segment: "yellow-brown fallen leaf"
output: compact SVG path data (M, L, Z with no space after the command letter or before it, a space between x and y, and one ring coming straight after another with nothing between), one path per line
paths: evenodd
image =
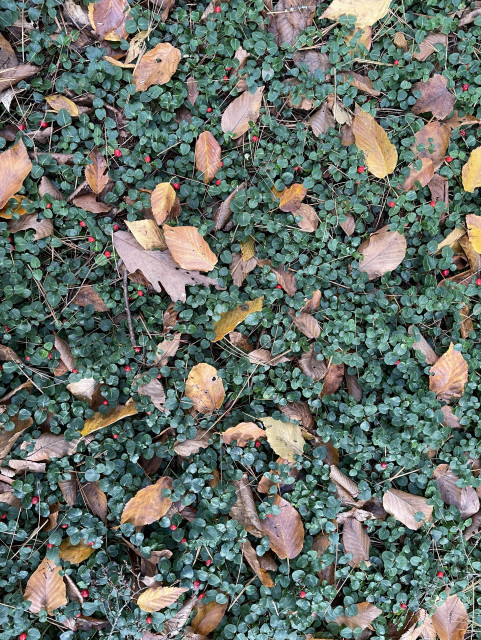
M94 147L88 157L91 162L92 163L85 166L85 177L90 187L95 194L99 194L105 187L109 181L109 177L107 173L107 164L104 158L98 149Z
M432 518L433 506L429 505L426 498L396 489L389 489L383 496L383 506L386 512L398 520L407 527L413 530L421 528L426 522L430 522ZM422 513L425 517L419 521L415 518L415 513Z
M463 189L468 192L473 193L475 189L481 185L481 147L478 147L471 152L468 160L462 169Z
M153 215L157 224L160 225L166 221L174 205L176 197L175 192L170 183L159 183L155 188L151 195L151 206Z
M294 184L287 188L280 194L279 209L280 207L281 211L288 212L292 212L296 210L299 206L303 200L307 193L307 191L302 184Z
M144 91L153 85L163 85L170 81L177 68L181 58L181 54L180 50L174 47L169 43L159 43L151 50L145 53L139 61L133 74L133 81L137 91Z
M88 5L88 16L93 29L101 40L115 41L119 41L123 38L129 37L125 29L125 25L130 16L128 0L98 0Z
M78 564L84 561L90 557L94 551L92 547L81 540L77 545L72 545L69 538L65 538L59 546L59 557L63 560L68 561L72 564Z
M468 230L468 234L470 242L473 248L476 253L481 254L481 216L473 214L468 214L466 217L466 223Z
M372 115L357 106L356 105L355 116L352 125L352 129L355 139L355 143L358 149L364 153L369 171L375 176L381 179L394 172L397 163L398 155L396 148L390 141L387 134L384 130L376 121Z
M195 152L195 162L197 170L203 174L203 179L205 185L212 181L221 165L221 147L210 131L203 131L199 136L196 143Z
M222 380L218 375L217 370L212 366L206 363L201 363L194 366L190 371L186 382L185 395L191 399L193 403L194 409L203 414L210 414L221 406L225 397L225 392Z
M31 162L23 140L19 140L15 145L0 154L0 173L1 177L0 186L0 208L3 208L11 197L15 195L22 187L24 180L30 172L33 166Z
M217 263L218 259L209 246L196 227L188 226L172 227L164 224L163 228L165 240L168 248L172 256L179 266L186 270L211 271Z
M164 516L172 505L172 501L170 497L163 496L165 490L173 491L172 478L166 476L161 478L154 484L139 490L135 496L131 498L124 508L121 517L121 524L130 523L137 527L148 525L158 520Z
M58 608L67 604L66 587L62 577L60 576L61 566L56 566L55 561L44 558L40 565L28 580L23 596L23 600L32 602L28 610L34 613L38 613L43 609L50 613Z
M253 300L245 302L231 310L221 314L221 318L214 324L215 337L213 342L217 342L230 332L239 324L244 321L246 317L252 313L259 311L262 311L263 297L261 297Z
M138 598L137 604L141 610L148 612L155 612L170 606L175 603L184 592L188 591L188 589L179 587L168 587L161 586L157 587L149 587L146 591L142 592Z
M220 604L215 601L212 601L206 604L199 604L197 607L197 613L191 622L191 626L195 633L201 636L206 636L216 629L223 617L228 604L228 602Z
M271 518L265 518L262 522L262 530L269 538L270 549L281 559L292 559L298 556L302 551L304 539L304 527L300 516L297 510L286 500L277 494L274 501L274 505L279 507L280 511L279 515L273 514Z
M364 629L370 625L378 616L382 614L382 610L371 603L367 602L356 603L358 611L354 616L347 616L344 614L335 619L337 624L346 626L352 629L360 628Z
M95 413L92 417L87 419L84 424L84 427L81 432L82 436L85 436L100 429L104 428L126 417L134 415L138 413L134 402L130 398L125 405L120 405L111 409L105 415L99 412Z
M243 447L249 442L266 436L266 432L262 429L252 422L242 422L237 425L228 429L222 433L222 439L225 444L230 444L234 441L236 441L238 447Z
M360 29L371 26L376 22L386 16L389 10L391 0L334 0L324 12L320 18L328 18L332 20L337 20L343 15L356 16L356 27Z
M79 117L79 110L76 104L71 100L65 96L58 94L54 94L45 97L45 99L49 105L56 113L62 109L66 110L70 116L75 117Z
M466 607L460 598L456 595L447 598L445 602L435 610L432 616L432 622L435 630L440 640L463 640L465 636L469 623L469 619Z
M145 250L165 250L167 246L162 232L154 221L146 219L132 222L126 221L126 225L137 241Z
M302 433L301 428L297 425L291 422L283 422L269 417L261 419L266 428L266 436L269 443L276 454L283 458L295 463L295 456L302 456L305 443Z
M16 201L17 205L11 205L9 210L9 203L0 209L0 218L6 219L8 220L12 218L14 214L21 216L27 215L27 209L23 205L24 202L28 202L28 200L22 196L15 195L10 199Z
M455 349L452 342L449 348L430 369L429 389L435 393L438 399L448 402L454 398L459 398L463 395L465 386L468 379L468 366L466 361L461 353Z

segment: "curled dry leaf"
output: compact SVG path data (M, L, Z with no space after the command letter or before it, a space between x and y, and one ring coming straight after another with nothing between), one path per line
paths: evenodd
M441 51L442 47L446 48L448 44L448 36L445 34L437 32L430 32L426 37L418 46L420 50L413 54L414 59L421 62L425 61L430 55L436 51Z
M164 493L173 491L172 477L161 477L155 484L145 487L137 492L135 496L128 501L123 510L121 517L121 524L128 522L137 527L148 525L158 520L164 516L170 508L172 501L170 497L166 497Z
M323 556L330 547L334 546L327 534L319 534L313 539L312 549L317 552L319 559ZM325 580L328 584L333 585L335 582L335 563L330 563L318 572L318 576L321 583Z
M416 336L416 339L413 344L413 349L421 353L426 363L426 364L433 365L437 362L439 358L433 349L420 333L416 330L414 325L408 326L408 333L411 335Z
M302 551L304 539L304 527L300 516L296 509L288 502L277 494L274 500L274 505L280 509L280 515L273 514L271 518L265 518L262 522L263 533L268 536L270 548L281 559L292 559L298 556Z
M29 418L24 420L19 419L18 414L9 418L9 420L14 423L14 428L12 430L8 430L3 427L0 431L0 464L10 451L15 443L25 430L29 428L33 423L33 419ZM2 411L0 407L0 414Z
M100 312L104 312L109 311L107 307L100 296L93 288L91 285L85 285L80 287L71 302L81 307L85 307L89 305L93 305L95 311Z
M390 141L385 131L375 120L373 116L360 108L356 105L355 116L352 125L352 129L355 139L355 143L359 150L363 151L366 158L366 163L371 173L378 178L384 178L393 172L396 166L398 157L397 151L395 147Z
M337 466L331 464L330 471L330 479L336 487L336 493L339 499L345 504L351 504L359 494L359 490L358 486L354 481L339 470Z
M54 94L44 97L51 109L52 109L57 113L62 109L67 111L71 117L79 117L79 110L76 104L71 100L65 96L58 94Z
M461 353L455 349L452 342L447 352L431 367L430 372L432 374L429 379L429 389L435 393L438 399L448 402L454 398L459 398L463 395L465 386L468 379L468 365Z
M29 64L22 64L20 65L0 70L0 92L10 89L21 81L26 79L36 74L40 70L39 67Z
M213 135L210 131L203 131L198 137L195 148L195 162L197 170L203 174L203 178L204 184L208 184L212 181L221 165L221 147Z
M296 401L280 407L279 410L292 420L298 420L307 431L312 432L315 426L315 422L307 402L301 401Z
M332 102L326 100L322 106L309 118L308 123L316 137L318 137L328 132L329 128L334 128L336 122L332 113Z
M362 398L363 394L362 388L359 384L357 376L349 374L346 371L345 375L346 385L348 393L357 401L355 402L360 402Z
M267 571L261 567L260 560L256 553L254 548L249 541L246 540L241 546L241 550L244 556L248 563L264 586L270 588L274 587L274 583L272 579Z
M431 112L434 118L444 119L452 112L456 98L447 88L447 78L439 74L434 74L428 81L424 82L423 81L413 84L412 91L420 91L421 95L416 101L412 108L412 112L416 115Z
M59 556L62 560L70 562L72 564L79 564L87 559L94 553L94 549L89 545L82 541L74 545L71 543L70 538L65 538L59 546Z
M320 18L328 18L332 20L338 20L342 15L356 16L356 27L361 29L370 26L387 15L392 0L334 0L324 12Z
M223 229L227 224L232 216L232 212L230 208L230 204L239 191L244 188L246 182L243 182L226 198L215 212L213 216L213 219L215 223L215 230L217 231Z
M142 611L151 612L155 612L170 606L176 602L182 594L189 590L188 589L179 587L168 587L160 586L158 587L151 587L141 593L137 600L137 604Z
M0 153L0 172L2 179L0 182L0 208L2 208L8 203L9 199L17 193L22 187L24 180L29 174L33 166L31 162L23 140L19 140L16 144L6 151Z
M126 221L126 225L138 243L147 251L158 250L164 250L168 248L162 232L153 220L146 219L131 222Z
M265 535L263 529L263 524L260 520L255 505L252 491L247 474L243 474L242 478L238 481L234 482L234 486L236 491L236 500L231 507L230 514L231 518L237 520L242 527L249 533L257 537L262 537Z
M201 363L194 366L190 371L186 380L185 395L192 400L194 409L203 414L210 415L214 410L219 409L223 402L225 397L225 392L222 380L218 375L217 370L212 366L206 363Z
M328 366L326 374L324 377L322 390L319 395L320 398L336 393L339 388L344 376L344 364L333 364L331 361Z
M196 227L186 226L172 227L168 225L164 225L163 230L166 243L171 254L175 261L184 269L205 271L209 271L213 269L217 263L218 259L202 236Z
M462 519L465 520L475 514L480 508L480 500L473 486L463 487L458 485L460 478L453 473L449 465L445 464L440 464L434 470L433 477L437 482L442 500L449 505L453 505L460 511Z
M362 273L367 273L370 281L381 276L386 273L395 269L401 264L405 256L407 246L406 237L396 232L391 232L387 225L371 235L368 240L359 247L359 252L363 255L358 267Z
M31 576L28 581L24 592L23 599L31 602L29 609L30 612L37 614L44 608L49 614L58 608L67 604L66 591L66 586L60 574L61 566L56 566L54 560L44 558L40 565Z
M82 436L85 436L98 430L109 426L126 417L134 415L138 413L134 402L130 398L125 405L120 405L111 409L106 413L102 413L98 412L84 422L84 426L81 432Z
M274 366L278 364L290 361L292 358L281 355L273 356L269 350L263 349L256 349L250 351L247 356L249 360L252 364L268 366Z
M302 372L307 376L311 377L314 382L317 382L323 379L327 372L327 365L321 355L315 352L313 347L311 347L310 351L302 355L299 361L299 366ZM317 359L319 355L320 359Z
M223 617L228 604L228 601L223 604L220 604L215 601L211 601L206 604L201 603L196 606L197 611L196 615L190 623L193 630L202 637L206 636L216 629L220 623Z
M90 164L86 165L85 170L85 177L90 187L95 194L99 194L105 188L109 181L109 177L107 173L107 164L104 158L98 149L95 146L89 155Z
M436 633L431 618L424 609L419 609L412 617L409 621L409 627L398 640L416 640L419 638L422 640L436 640Z
M471 525L465 529L463 536L467 540L481 532L481 509L478 513L473 516ZM0 494L0 502L3 501L5 494Z
M373 621L380 615L382 614L382 610L378 608L374 605L368 602L362 602L356 604L358 611L354 616L347 616L344 614L335 619L337 624L346 626L352 629L360 628L364 629L370 626Z
M432 616L432 622L435 630L440 640L463 640L465 636L468 626L468 614L465 605L457 595L448 597L444 603L435 610Z
M81 486L81 493L88 508L104 522L107 520L108 504L106 494L101 490L98 482L88 482Z
M128 36L125 25L130 16L128 0L97 0L96 2L89 4L89 18L93 29L101 40L119 41L123 38L127 38Z
M283 422L269 417L261 419L266 428L265 435L270 445L277 455L292 462L295 462L295 456L302 456L305 443L302 433L301 428L297 425L291 422Z
M383 506L386 512L393 516L408 528L414 530L421 528L424 524L432 519L433 506L428 505L426 498L395 489L389 489L383 496ZM424 517L418 521L415 517L416 513L421 513Z
M164 390L162 385L160 381L156 379L151 379L149 382L138 387L137 391L140 395L144 396L149 397L154 406L160 411L164 411L164 406L166 398Z
M264 86L260 86L252 95L249 91L245 91L231 102L223 114L221 121L221 126L223 133L233 133L233 139L237 139L249 129L251 122L255 123L259 117Z
M175 192L170 183L166 183L164 182L157 185L151 195L151 206L153 215L156 223L159 225L163 224L168 218L171 211L174 205L176 197Z
M366 532L363 524L354 517L350 517L345 520L343 527L342 541L345 553L352 555L352 559L347 562L352 568L358 568L362 562L369 565L369 561L370 539Z
M239 324L244 321L247 316L255 312L262 311L263 300L262 296L251 301L247 301L229 311L223 313L218 321L214 325L214 329L215 337L213 342L217 342L234 329Z
M154 48L143 55L136 67L133 73L133 81L137 91L144 91L153 85L163 85L170 81L177 68L181 58L181 54L180 50L174 47L169 43L159 43Z
M69 383L67 386L68 391L78 399L87 403L94 410L98 408L102 401L99 382L92 378L84 378L76 382Z
M230 445L233 441L237 441L237 446L243 447L249 442L253 440L257 440L260 438L266 437L266 432L262 429L252 422L242 422L234 427L229 428L222 433L222 439L224 443Z
M66 503L70 506L74 506L76 502L77 498L77 481L76 477L72 477L68 480L60 481L58 484L63 497Z
M470 334L474 329L473 322L470 315L470 311L468 306L465 306L460 309L460 314L462 321L460 327L460 331L461 335L464 339L468 338Z

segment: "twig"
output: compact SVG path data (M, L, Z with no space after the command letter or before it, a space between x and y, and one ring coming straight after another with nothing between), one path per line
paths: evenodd
M123 278L123 286L124 300L130 339L133 348L135 349L136 345L135 337L133 329L131 314L129 305L128 292L128 272L126 267L124 263ZM119 259L118 267L119 269L123 261Z

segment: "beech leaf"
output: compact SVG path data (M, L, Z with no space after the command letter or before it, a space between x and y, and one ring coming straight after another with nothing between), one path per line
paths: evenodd
M268 536L270 548L281 559L292 559L298 556L302 551L304 539L304 527L300 516L298 512L290 503L276 493L274 501L274 505L280 509L280 514L274 514L269 518L265 518L262 522L262 531Z
M352 129L355 139L355 143L358 149L364 152L366 163L371 173L378 178L384 178L393 172L396 166L398 157L397 151L395 147L390 141L384 129L377 123L372 115L356 106L355 115L352 125Z
M157 185L151 195L151 206L153 215L156 223L159 225L163 224L167 219L174 205L176 197L175 192L170 183L163 182Z
M163 228L165 240L169 250L175 261L184 269L207 271L212 270L217 263L218 259L205 240L200 234L197 228L192 226L184 226L172 227L164 224Z
M203 131L199 136L196 143L195 152L195 162L197 170L204 174L202 179L206 185L212 181L221 165L221 147L210 131Z
M295 463L295 456L302 456L305 443L302 433L301 428L297 425L291 422L283 422L269 417L261 419L266 428L265 434L270 445L276 454L283 458Z
M320 18L328 18L332 20L337 20L343 15L356 16L356 27L360 29L371 26L376 22L384 17L388 13L391 0L334 0L324 12Z
M468 235L471 245L476 253L481 254L481 216L473 214L467 214L466 217L466 223L468 230Z
M56 113L62 109L67 111L71 117L79 117L79 110L76 104L71 100L65 96L58 94L53 94L45 97L45 99L49 105Z
M454 398L459 398L463 395L465 386L468 379L468 366L466 361L461 353L455 349L452 342L449 348L430 369L429 389L435 393L438 399L448 402Z
M31 602L29 609L30 612L37 614L44 608L49 614L58 608L67 604L66 587L62 577L60 576L61 566L56 566L54 560L44 558L40 565L31 576L28 581L24 592L23 599Z
M426 498L395 489L389 489L383 496L383 506L386 512L393 516L408 528L414 530L421 528L427 521L431 521L433 509L433 506L428 505ZM422 513L425 517L418 521L415 517L415 513Z
M465 520L475 514L480 508L480 503L479 498L473 486L463 487L458 485L460 478L453 473L449 465L445 464L440 464L435 469L433 473L433 477L437 482L442 500L447 504L456 506L461 514L462 519Z
M155 612L170 606L176 602L182 594L189 590L188 589L179 587L168 587L160 586L158 587L151 587L140 594L137 600L137 604L142 611L151 612Z
M105 188L109 181L109 177L107 173L107 164L104 158L98 149L95 146L89 155L90 164L85 167L85 177L90 187L95 194L99 194Z
M344 625L352 629L360 628L363 629L367 628L378 616L382 614L382 610L371 603L367 602L356 603L358 611L354 616L347 616L344 614L335 619L339 625Z
M391 232L386 225L371 235L368 240L359 247L359 252L363 255L358 268L361 272L369 274L369 281L381 276L386 273L395 269L401 264L405 256L407 246L406 237L396 232Z
M249 442L253 440L258 440L259 438L266 437L266 432L262 429L252 422L242 422L237 425L228 429L222 433L222 439L225 444L230 444L234 441L236 441L238 447L243 447Z
M468 614L464 604L456 594L447 598L445 602L435 610L432 616L432 620L434 628L440 640L463 640L465 636L468 626Z
M134 497L130 499L124 508L121 517L121 524L128 522L137 527L148 525L158 520L164 516L172 505L172 501L170 497L165 497L163 494L166 490L173 491L172 478L168 477L161 477L156 483L139 490Z
M33 166L24 143L21 139L7 151L0 153L0 174L2 178L0 182L0 208L2 208L8 203L9 199L17 193L22 187L24 180L29 174Z
M244 302L231 310L221 314L221 318L214 324L214 329L215 337L213 342L217 342L230 332L239 324L244 321L247 316L255 312L262 311L263 302L263 298L261 297L253 300Z
M199 604L197 607L197 611L196 615L191 622L191 626L195 633L199 634L201 636L206 636L216 629L224 616L228 604L228 600L223 604L218 603L214 600L205 604Z
M191 399L195 410L203 414L210 415L214 410L219 409L223 402L225 397L225 392L222 380L218 375L217 370L212 366L206 363L201 363L194 366L190 371L186 381L185 391L185 395Z
M159 43L151 50L147 52L142 56L133 73L133 81L137 91L144 91L153 85L163 85L169 82L176 70L181 58L181 51L168 43Z
M250 126L250 122L255 123L259 116L264 87L260 86L252 95L249 91L245 91L231 102L223 114L221 121L221 128L224 133L232 132L234 140L238 138L248 130Z
M475 189L481 185L481 147L478 147L471 152L468 160L462 169L463 189L468 192L473 193Z

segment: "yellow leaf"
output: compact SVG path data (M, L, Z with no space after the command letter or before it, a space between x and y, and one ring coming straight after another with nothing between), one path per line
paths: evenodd
M138 243L146 250L165 250L167 246L162 232L153 220L139 220L132 222L126 221L126 224Z
M195 152L195 162L197 170L204 174L203 180L206 185L211 182L220 166L221 158L221 147L210 131L204 131L199 136L196 143Z
M169 215L174 205L176 196L173 187L168 183L159 183L155 188L151 195L151 207L156 223L159 225L164 223Z
M129 399L127 403L116 407L104 414L97 412L90 418L85 421L84 426L81 432L82 436L85 436L100 429L104 428L124 418L138 413L135 404L132 399Z
M172 479L166 476L161 478L154 484L139 490L135 496L131 498L124 508L121 517L121 524L130 523L136 526L144 526L152 523L158 520L164 516L172 505L172 501L170 497L164 497L163 492L167 489L172 491Z
M245 242L240 243L243 262L247 261L255 256L255 242L254 237L250 236Z
M29 609L32 613L38 613L44 608L49 614L56 609L67 604L66 591L66 586L60 574L62 567L54 565L56 561L44 558L40 565L32 575L28 581L24 592L23 599L31 602Z
M141 31L133 37L129 44L129 49L125 60L126 64L130 63L137 58L145 47L144 40L150 35L150 31Z
M17 214L20 216L26 215L27 211L23 206L23 202L28 200L22 196L14 195L11 199L16 201L18 205L13 205L10 209L9 214L7 211L9 207L8 202L0 211L0 218L7 219L12 218L13 214Z
M263 301L263 297L260 297L237 306L233 309L222 314L220 319L214 324L215 337L213 342L216 342L222 339L225 335L231 331L246 318L249 314L262 310Z
M269 417L261 419L266 428L266 436L269 443L276 454L283 458L295 463L295 455L302 456L305 443L300 426L290 422L284 422Z
M213 269L218 260L217 256L212 252L208 244L200 234L197 228L192 226L172 227L168 225L164 225L163 229L166 242L169 250L177 264L184 269L203 271L209 271Z
M142 611L151 612L155 612L170 606L175 603L184 592L189 590L185 588L175 587L166 587L161 586L157 587L150 587L138 596L137 604Z
M127 63L116 59L111 57L112 56L103 56L103 59L107 61L114 66L124 69L134 69L136 65L133 63Z
M72 545L69 538L62 540L59 549L59 557L63 560L69 561L72 564L78 564L87 559L94 551L91 546L82 541L76 545Z
M439 400L443 400L447 402L454 398L459 398L463 395L465 386L468 379L468 366L462 354L455 349L452 342L449 348L430 369L429 389L434 392Z
M51 108L56 112L60 111L62 109L66 110L70 116L75 117L79 117L79 111L77 105L73 101L66 97L59 94L53 94L44 98L48 103Z
M287 212L291 212L297 209L307 193L307 191L302 184L294 184L288 188L283 191L280 197L279 207L282 211Z
M2 208L8 203L9 199L17 193L22 188L23 182L32 169L32 165L25 146L23 140L20 140L9 149L0 153L0 173L1 177L0 186L0 208Z
M356 16L356 27L362 29L366 27L371 26L376 22L382 18L388 13L391 0L333 0L330 6L324 11L320 18L328 18L332 20L337 20L343 15Z
M181 58L181 54L180 50L174 47L169 43L159 43L151 50L145 53L140 59L133 73L133 81L137 91L144 91L152 85L163 85L170 81L177 68Z
M266 436L266 432L262 429L252 422L242 422L237 425L228 429L222 433L222 438L225 444L230 444L234 441L236 441L238 447L244 447L249 441L256 440Z
M448 234L444 240L439 243L436 250L436 254L440 252L445 246L451 247L455 253L460 252L461 248L458 242L459 239L466 235L466 231L460 228L456 228Z
M466 217L466 223L468 230L468 234L470 242L473 248L476 253L481 254L481 216L473 214L468 214Z
M395 146L390 141L385 131L375 120L373 116L356 106L355 116L352 125L352 129L355 139L355 143L359 150L363 151L366 158L367 165L371 173L378 178L383 178L392 173L396 167L398 156Z
M467 162L462 169L463 189L468 192L473 193L475 189L481 185L481 146L472 151Z
M206 363L201 363L194 366L190 371L186 382L185 395L193 401L193 405L196 410L203 414L210 414L216 409L220 408L225 397L225 392L222 380L218 375L217 370L212 366Z

